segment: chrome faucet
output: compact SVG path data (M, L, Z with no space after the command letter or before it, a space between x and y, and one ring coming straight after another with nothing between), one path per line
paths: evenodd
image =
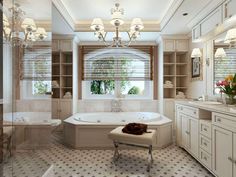
M111 101L111 112L121 112L122 111L121 106L121 100L117 99L115 99Z

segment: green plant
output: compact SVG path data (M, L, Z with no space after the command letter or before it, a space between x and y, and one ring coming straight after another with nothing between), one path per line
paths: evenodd
M132 94L137 95L140 93L140 90L137 86L133 86L128 92L128 94Z

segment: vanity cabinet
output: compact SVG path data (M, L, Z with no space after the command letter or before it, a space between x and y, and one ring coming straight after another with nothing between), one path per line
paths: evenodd
M235 117L223 114L217 113L213 113L212 117L213 127L212 136L213 134L213 172L217 175L221 177L235 177L236 175L236 125L236 121Z
M236 14L236 7L235 9L236 5L236 0L227 0L223 5L223 19L224 21L230 18Z
M55 119L59 119L63 120L71 116L72 114L72 100L70 99L52 99L52 118Z

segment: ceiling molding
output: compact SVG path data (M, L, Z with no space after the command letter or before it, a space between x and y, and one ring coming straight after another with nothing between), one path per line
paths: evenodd
M160 32L160 25L159 21L143 21L144 27L144 29L140 32ZM77 21L75 25L75 32L94 32L90 29L91 21L89 20L87 21ZM110 24L110 21L103 21L105 30L107 32L113 32L115 28L114 26ZM126 21L123 25L119 27L119 31L123 32L128 31L129 31L130 27L131 21Z
M203 19L214 10L220 5L223 3L222 0L213 0L215 1L210 1L197 15L187 24L187 28L188 27L191 29L201 21L203 20L201 19Z
M169 8L162 19L160 25L161 29L160 27L161 31L166 27L166 26L174 15L183 2L185 0L173 0Z
M52 0L53 3L58 10L61 14L62 16L72 29L74 32L75 28L75 22L74 20L68 11L65 7L65 6L61 0Z
M48 32L51 32L52 30L51 24L52 26L51 21L52 20L35 20L35 22L38 27L41 27L46 28L44 29Z
M79 45L104 45L105 46L103 42L95 41L80 41ZM156 41L136 41L133 45L137 46L140 45L157 45Z

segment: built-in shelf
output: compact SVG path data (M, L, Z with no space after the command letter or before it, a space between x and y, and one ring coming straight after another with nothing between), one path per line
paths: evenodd
M188 64L188 52L182 52L175 51L171 52L164 52L164 85L167 80L168 81L171 81L173 85L173 87L166 87L164 86L164 98L173 99L177 97L175 96L179 93L177 92L184 92L185 96L186 95L187 87L187 78L188 74L187 70Z
M73 62L72 64L73 59L72 56L72 52L66 52L58 51L56 52L52 52L52 81L56 81L59 86L60 87L56 87L52 88L53 93L52 98L55 98L62 99L66 92L70 92L72 96L72 78L73 78L72 74L73 68Z

